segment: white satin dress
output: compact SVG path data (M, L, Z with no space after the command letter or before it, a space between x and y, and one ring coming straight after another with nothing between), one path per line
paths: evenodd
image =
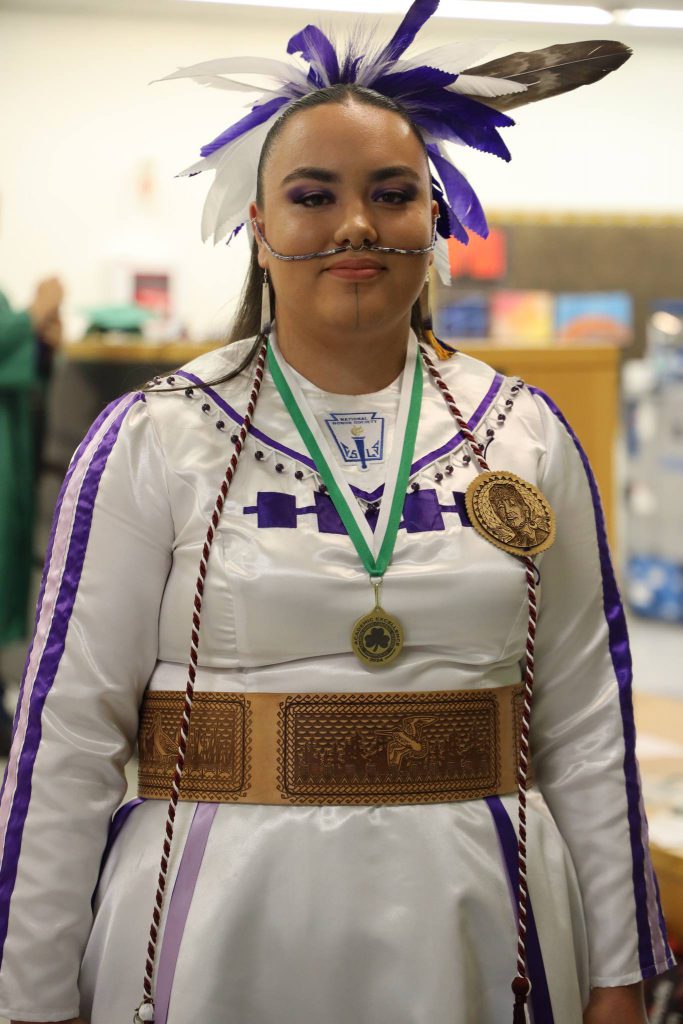
M81 1013L89 1024L126 1024L139 1003L166 813L164 801L138 801L110 820L125 792L123 769L134 748L143 691L185 688L195 581L207 526L251 387L252 371L202 393L197 385L229 372L253 344L250 338L196 359L175 376L191 392L128 394L102 412L72 460L57 506L0 808L0 1014L24 1020L62 1020ZM180 805L155 977L158 1024L500 1024L511 1019L516 940L514 897L516 798L508 796L459 803L361 806ZM476 471L442 397L424 370L424 396L411 475L393 559L384 579L383 605L402 622L407 646L384 671L366 667L350 652L350 625L373 604L369 581L267 372L253 426L228 495L208 565L200 637L199 691L413 691L506 686L520 679L527 622L525 578L521 561L486 543L469 524L463 496ZM628 984L672 966L649 854L635 755L628 639L596 490L585 456L550 399L460 353L438 366L494 469L510 470L539 486L556 510L556 544L536 559L541 579L532 738L535 784L529 794L529 881L533 919L528 946L533 1024L579 1024L590 987ZM372 396L327 395L300 378L368 517L382 496L383 460L391 441L399 382ZM347 438L351 421L366 428L365 469Z

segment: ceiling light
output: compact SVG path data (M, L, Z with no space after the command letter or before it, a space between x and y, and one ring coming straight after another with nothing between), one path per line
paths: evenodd
M635 8L631 9L619 9L614 11L615 22L620 25L627 25L639 27L664 28L683 28L683 11L679 10L650 8Z
M364 4L363 0L327 0L325 11L380 14L398 14L397 4L400 0L368 0ZM241 6L284 8L290 10L312 10L321 13L321 0L191 0L191 2L226 4Z
M441 5L434 15L455 18L465 18L471 20L494 20L551 23L582 24L610 24L612 20L611 13L598 7L566 4L504 2L499 0L452 0Z
M434 17L474 20L498 20L512 22L526 22L604 25L612 23L612 13L598 7L567 4L512 2L505 0L443 0ZM387 14L398 15L402 12L399 0L327 0L325 11L363 13L373 15ZM320 0L237 0L239 4L247 6L314 10L320 12ZM236 0L193 0L193 2L232 3Z

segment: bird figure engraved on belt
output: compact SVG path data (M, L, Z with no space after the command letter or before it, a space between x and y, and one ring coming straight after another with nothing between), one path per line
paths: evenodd
M390 738L387 744L387 754L388 764L400 767L404 758L409 755L416 761L428 756L428 747L421 742L421 735L424 727L435 720L435 716L410 716L402 719L400 728L386 733Z

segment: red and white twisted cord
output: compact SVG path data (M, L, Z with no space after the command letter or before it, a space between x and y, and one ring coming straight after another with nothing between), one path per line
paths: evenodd
M512 985L516 1003L523 1015L523 1007L531 987L526 971L526 947L528 892L526 846L527 835L526 794L530 766L529 753L530 724L534 678L534 655L537 618L536 571L533 559L529 556L523 556L526 578L528 608L529 612L525 653L524 690L524 700L520 732L520 745L517 778L518 810L518 889L517 897L518 913L517 974ZM470 430L441 375L430 359L425 348L420 344L420 350L427 369L443 396L481 471L490 471L484 456L483 449Z
M190 654L183 712L179 733L178 751L167 814L160 870L152 915L143 983L144 999L135 1012L134 1023L154 1021L153 979L155 970L158 932L161 919L177 806L180 795L180 785L185 761L198 659L200 632L200 620L207 567L212 545L226 499L251 422L263 379L267 345L265 340L256 359L256 368L248 405L214 507L204 543L200 562L193 608Z
M192 625L190 659L177 758L168 809L160 871L149 937L143 985L144 998L135 1015L136 1022L154 1021L153 984L158 933L161 917L177 806L186 753L198 658L201 608L208 560L224 504L249 428L262 383L267 346L265 341L257 358L257 365L247 410L215 504L203 548L196 587ZM530 989L526 972L525 951L528 893L526 866L526 791L529 768L529 737L533 682L534 650L537 615L535 566L531 557L525 557L529 618L526 648L524 707L522 715L518 777L519 829L518 852L518 943L517 960L518 976L512 981L517 1003L523 1004ZM428 371L436 383L482 471L489 470L481 447L467 425L443 379L429 358L424 347L419 347Z

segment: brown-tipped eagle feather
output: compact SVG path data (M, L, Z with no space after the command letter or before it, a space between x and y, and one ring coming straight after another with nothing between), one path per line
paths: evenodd
M528 86L525 92L495 97L477 98L481 102L500 111L506 111L515 107L563 93L599 80L618 68L631 56L632 50L621 42L606 40L590 40L570 43L560 43L534 51L514 53L465 70L463 74L491 76L515 81Z

